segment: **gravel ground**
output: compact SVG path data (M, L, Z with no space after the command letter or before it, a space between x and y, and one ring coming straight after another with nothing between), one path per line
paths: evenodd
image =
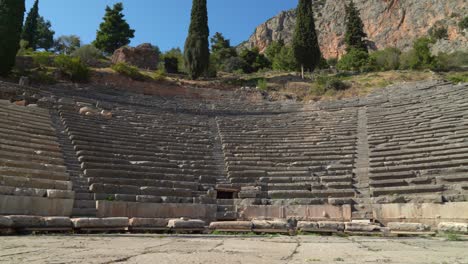
M0 263L58 263L155 263L159 264L172 263L212 264L247 263L258 264L262 263L275 264L318 263L396 263L407 264L414 263L429 264L433 263L442 264L468 264L468 241L448 241L443 238L399 238L299 236L295 237L277 236L256 237L238 236L204 236L200 235L180 236L141 235L59 235L52 236L38 235L34 236L20 236L0 237Z

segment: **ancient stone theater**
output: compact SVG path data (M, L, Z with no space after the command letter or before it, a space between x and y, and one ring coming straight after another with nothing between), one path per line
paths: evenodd
M25 231L137 231L244 232L271 233L322 232L424 234L444 231L468 233L468 85L435 81L426 81L398 85L376 90L366 97L304 104L292 101L251 100L247 93L202 89L183 95L146 94L101 87L63 87L59 85L42 89L0 83L0 231L7 233Z

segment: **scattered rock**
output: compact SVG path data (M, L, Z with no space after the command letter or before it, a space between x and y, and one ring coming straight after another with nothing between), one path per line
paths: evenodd
M90 107L81 107L79 111L80 116L81 115L92 116L96 114L97 114L98 110Z
M19 85L22 86L28 86L30 85L30 81L29 77L22 76L21 78L20 76Z
M102 110L100 114L102 114L100 115L106 119L111 119L113 117L112 112L104 110Z
M438 231L440 232L444 232L463 233L468 233L468 223L459 223L447 222L443 222L438 225Z

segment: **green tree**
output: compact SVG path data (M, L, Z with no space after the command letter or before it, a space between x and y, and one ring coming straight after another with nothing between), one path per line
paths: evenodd
M0 76L7 76L15 64L16 55L19 49L19 47L25 8L25 0L0 0Z
M214 65L217 70L218 70L222 69L224 64L229 58L238 56L236 51L230 44L230 40L224 38L224 37L221 33L217 32L211 39L211 61Z
M193 0L191 15L191 21L188 36L185 43L184 54L186 69L191 79L196 79L198 78L209 69L210 57L209 44L208 40L209 36L207 1L205 0Z
M38 21L37 27L36 42L36 49L43 49L47 51L48 51L53 47L54 43L54 36L55 32L51 29L51 22L47 20L47 21L41 16L39 16Z
M321 54L317 36L315 27L314 14L311 0L299 0L297 11L297 18L293 41L293 54L298 65L300 65L302 78L304 78L304 70L314 71L314 70L320 62Z
M364 25L360 17L360 14L353 1L351 0L349 4L350 5L346 5L346 25L345 42L347 46L348 53L352 49L356 49L368 52L367 45L365 41L367 35L364 31Z
M122 3L116 3L112 8L108 6L106 7L105 14L103 18L104 22L100 24L99 30L97 31L96 40L93 42L94 46L111 55L116 49L129 44L131 39L134 37L135 30L131 29L130 26L124 18L126 16L122 13L124 8Z
M75 51L77 49L81 47L81 41L79 37L75 35L65 35L60 37L54 41L54 47L55 51L61 54L64 54L69 55Z
M460 21L458 25L460 26L458 27L462 30L464 30L468 29L468 16L465 17Z
M355 49L353 48L338 61L337 67L339 70L352 71L363 71L365 68L369 63L369 54L361 49Z
M273 62L276 56L280 53L282 49L285 45L284 41L281 39L277 41L273 41L266 49L264 53L269 60Z
M429 38L420 38L415 40L413 44L413 48L407 52L403 53L400 58L401 69L435 69L438 67L438 63L437 58L433 56L430 49L430 45L436 41Z
M164 61L166 71L169 73L173 73L186 72L184 64L184 56L180 48L173 48L165 52L162 56L162 61ZM166 64L167 61L167 66Z
M35 0L33 6L29 12L26 18L26 19L21 37L24 40L28 42L30 49L31 47L34 51L36 49L37 37L38 24L39 14L39 0Z
M286 46L285 45L275 57L272 63L272 67L274 70L289 71L296 71L298 68L294 55L292 47Z
M245 73L249 73L256 72L261 69L268 68L271 66L271 62L262 54L260 54L258 47L254 47L253 49L245 49L241 51L239 57L245 61L247 66L243 69Z

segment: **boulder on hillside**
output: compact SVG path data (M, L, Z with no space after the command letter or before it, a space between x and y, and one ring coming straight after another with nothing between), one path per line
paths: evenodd
M124 63L135 66L142 69L155 70L157 69L159 59L159 55L156 49L149 43L145 43L140 45L136 47L129 47L125 46L120 48L115 51L111 59L113 64L120 63Z

